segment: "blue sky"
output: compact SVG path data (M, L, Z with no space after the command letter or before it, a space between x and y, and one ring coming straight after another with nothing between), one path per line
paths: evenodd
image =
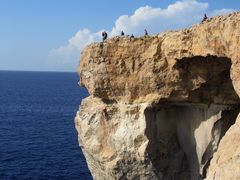
M236 0L211 0L207 1L203 0L181 0L177 2L174 0L137 0L133 1L125 0L117 1L103 0L101 1L93 0L84 1L76 0L2 0L0 2L0 70L21 70L44 71L76 71L81 50L88 44L94 41L99 41L100 37L100 33L103 29L108 31L110 36L114 36L122 29L129 34L134 33L140 36L143 29L147 28L150 34L154 34L169 29L178 29L183 27L187 27L199 21L205 12L211 16L229 12L240 9L240 1Z

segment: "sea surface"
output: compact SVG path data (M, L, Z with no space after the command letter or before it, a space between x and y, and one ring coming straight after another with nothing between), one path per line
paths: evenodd
M77 135L74 125L74 118L82 99L87 96L87 91L77 85L78 77L76 73L35 72L22 72L0 71L0 180L17 179L62 179L73 180L77 179L84 180L91 180L92 177L87 167L85 159L78 144Z

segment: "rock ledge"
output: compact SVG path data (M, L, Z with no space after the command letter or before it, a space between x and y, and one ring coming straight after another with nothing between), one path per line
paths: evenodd
M191 28L178 31L165 32L154 36L147 36L132 39L128 37L116 37L109 39L103 43L94 43L85 48L82 54L78 71L81 85L88 89L90 96L83 100L80 109L75 118L76 127L79 134L79 142L87 161L90 171L95 179L203 179L240 179L240 151L239 116L236 122L239 111L240 79L240 13L233 13L228 15L215 17L201 24L196 25ZM233 144L229 141L237 143Z

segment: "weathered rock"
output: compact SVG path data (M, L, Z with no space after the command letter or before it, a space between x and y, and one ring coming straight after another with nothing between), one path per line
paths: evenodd
M236 180L240 179L240 114L235 124L231 127L221 141L219 145L218 151L215 153L213 159L211 160L211 164L209 168L208 177L207 175L207 180Z
M79 142L88 163L89 168L95 179L198 179L206 176L210 178L212 172L219 172L217 162L213 161L209 169L209 175L207 174L210 161L215 153L213 160L218 156L218 145L223 136L219 149L225 149L223 142L231 139L231 134L227 133L230 138L226 140L224 134L235 121L239 110L240 80L240 45L240 13L234 13L229 15L216 17L189 29L167 32L154 36L147 36L133 39L126 37L115 37L102 43L94 43L83 50L79 67L80 84L88 89L90 96L82 101L81 108L75 119L76 125L79 135Z
M238 22L240 17L238 13L225 16L218 17L203 24L197 25L189 29L179 31L163 33L156 36L150 36L131 39L127 37L123 38L117 37L107 40L105 44L96 43L89 46L84 51L82 55L79 70L82 85L88 89L90 94L96 96L107 99L130 102L128 101L152 102L152 99L164 99L181 101L192 100L190 93L197 89L206 82L207 78L211 78L214 72L216 76L224 72L221 63L227 66L231 66L231 60L237 65L239 57L238 53L240 49L238 45L240 41L239 26ZM188 73L191 73L187 80L181 77L181 73ZM234 70L234 75L238 77L239 72L238 65ZM191 66L175 67L181 64L185 64L184 61L192 65ZM210 96L216 97L216 92L211 92L207 91ZM228 96L226 103L231 103L232 98ZM218 99L212 99L217 103ZM210 91L215 91L211 88ZM197 67L202 66L202 68Z

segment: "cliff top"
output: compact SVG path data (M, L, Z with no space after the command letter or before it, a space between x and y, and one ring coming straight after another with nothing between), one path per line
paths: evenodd
M176 31L168 31L155 35L132 38L128 37L114 37L101 43L94 43L85 48L82 53L78 72L80 77L81 85L86 87L91 95L107 100L129 102L149 102L158 101L199 102L221 104L235 104L237 97L236 93L232 93L233 89L232 81L237 83L237 77L239 77L239 55L240 49L239 45L240 39L240 11L227 15L211 18L190 28ZM223 92L216 92L217 86L222 86ZM234 86L236 91L240 91L238 87ZM232 77L230 80L230 73Z

